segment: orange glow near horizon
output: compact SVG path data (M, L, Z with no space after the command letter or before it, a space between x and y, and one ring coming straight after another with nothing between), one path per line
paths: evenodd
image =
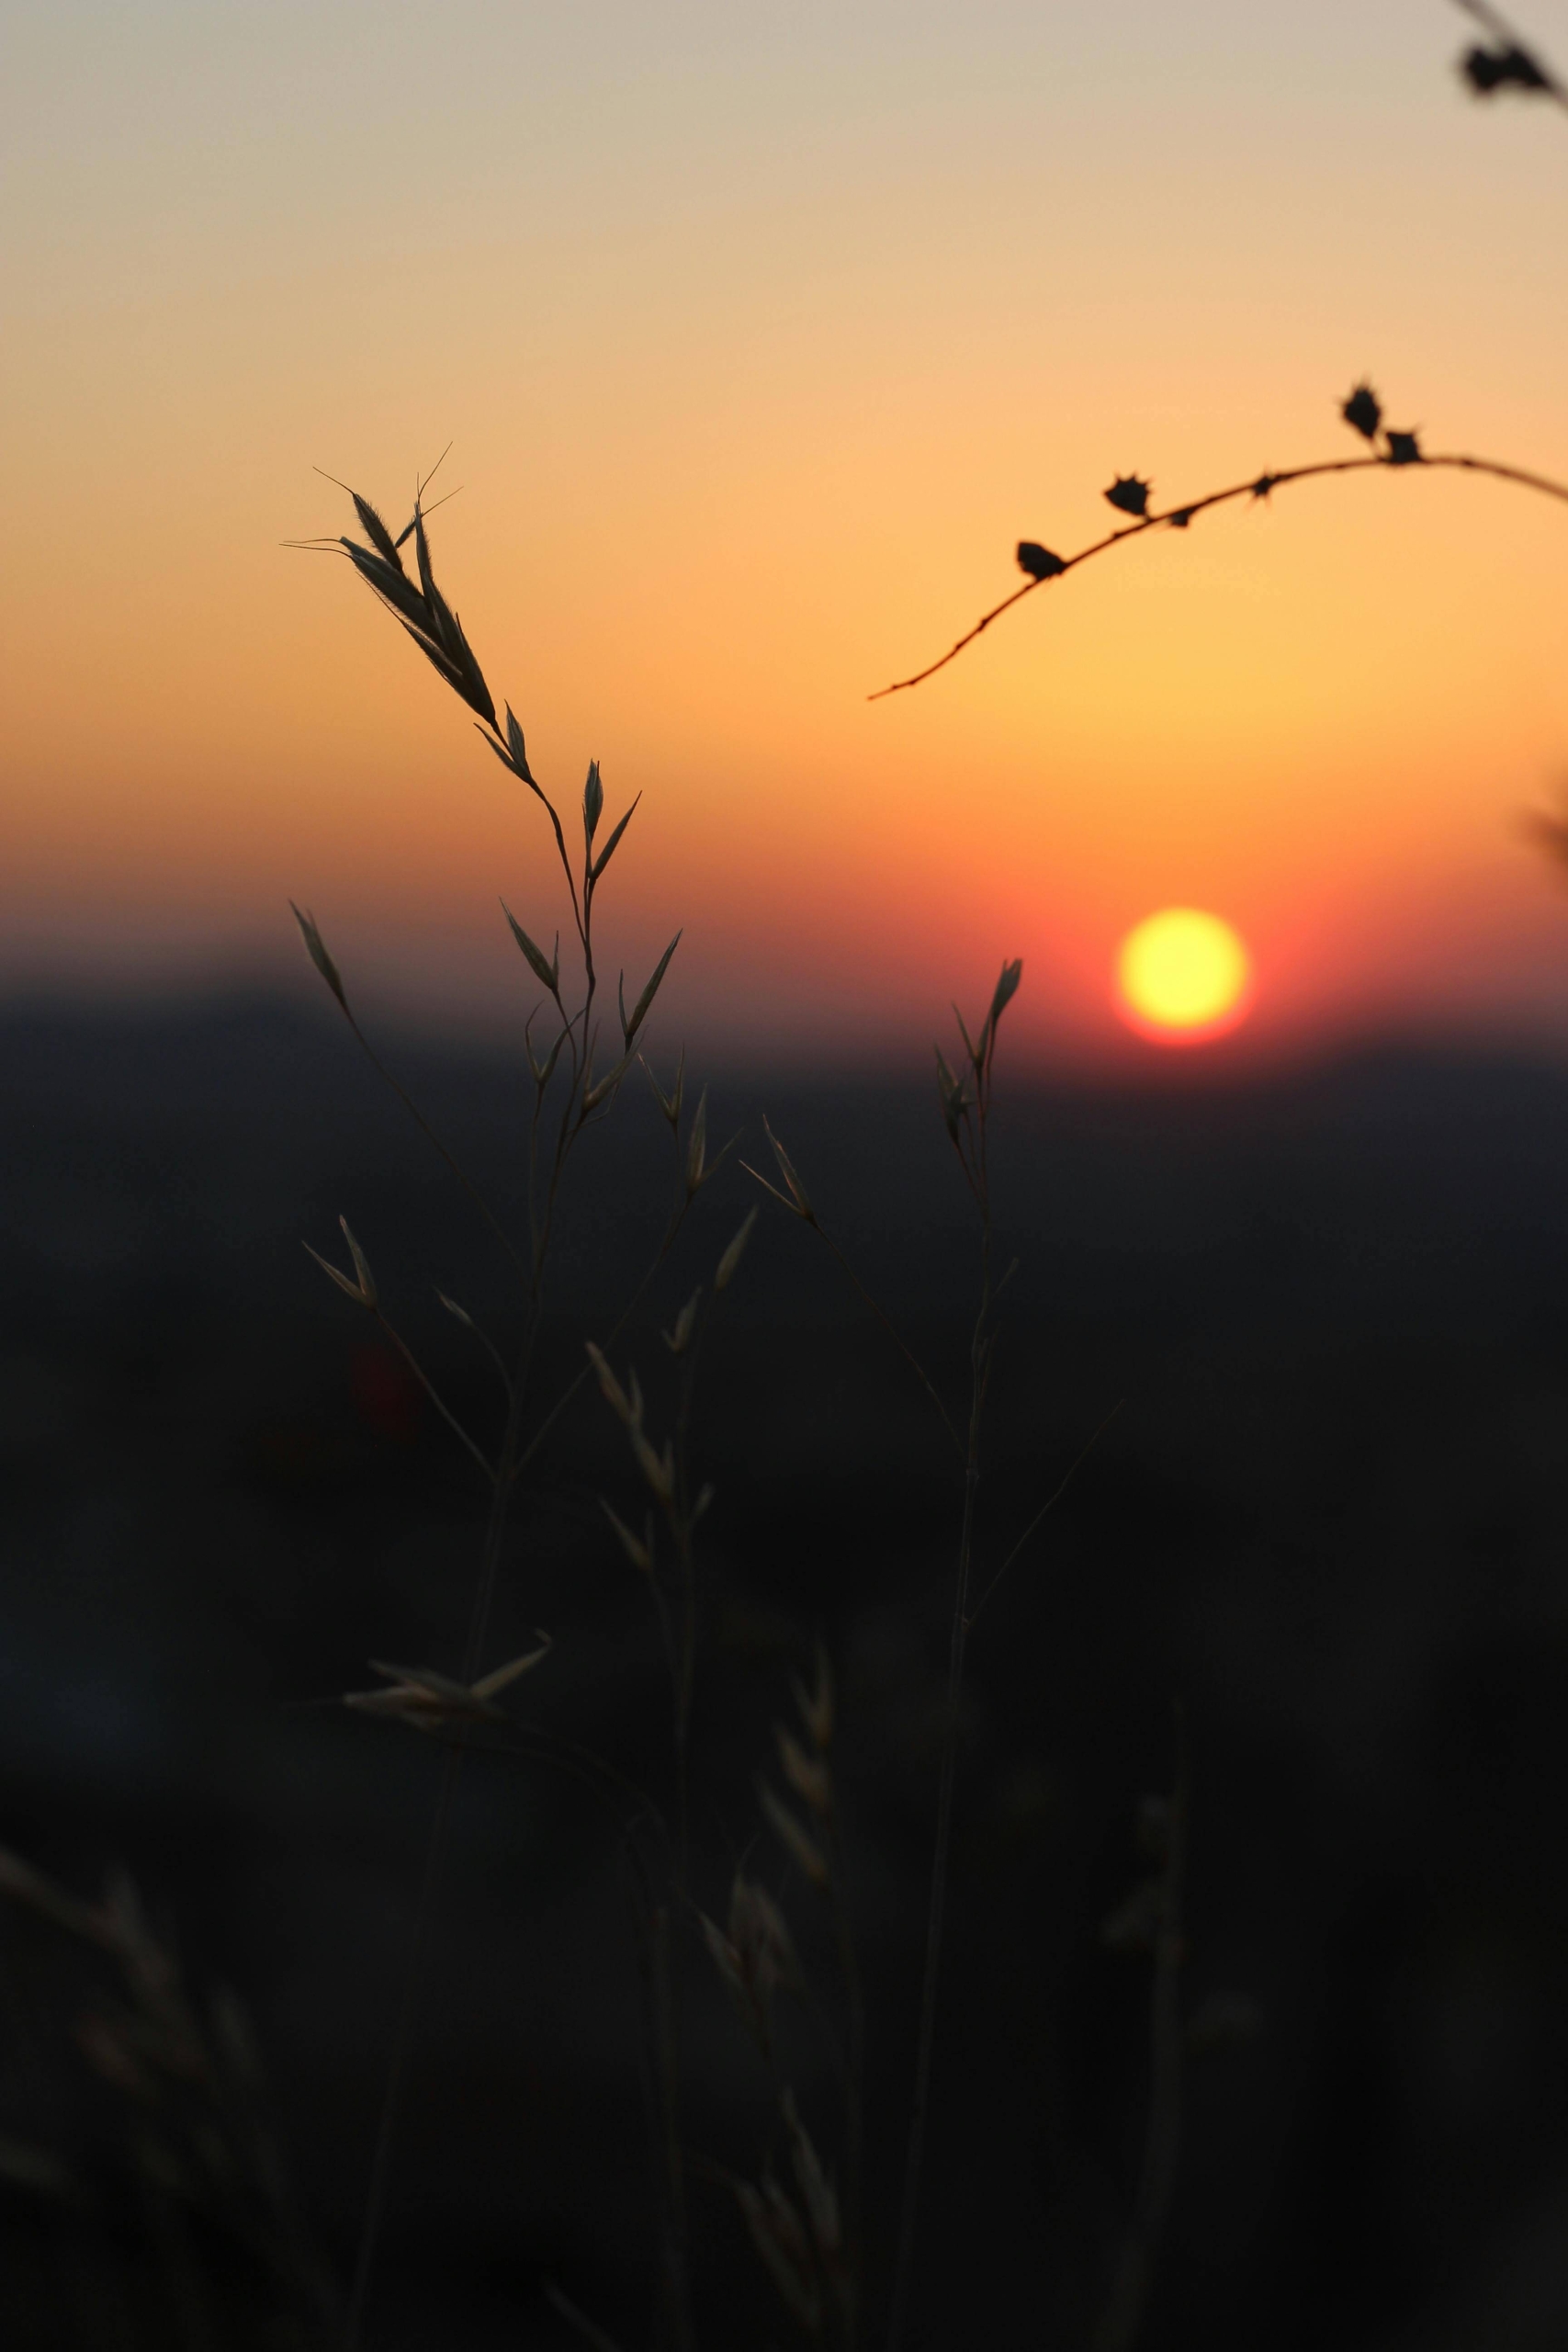
M1497 484L1415 470L1310 483L1145 537L1042 590L925 687L879 703L866 695L936 655L1013 584L1021 537L1069 551L1102 535L1113 477L1151 474L1162 503L1295 461L1358 452L1336 404L1363 373L1430 448L1471 449L1568 477L1568 322L1550 301L1567 150L1544 114L1465 103L1423 0L1367 13L1334 0L1307 25L1202 0L1194 17L1120 0L1072 25L1019 6L764 9L692 0L653 20L623 0L562 12L420 0L384 17L284 1L263 20L161 0L132 26L105 0L73 0L20 39L6 96L14 232L1 258L25 473L9 490L0 987L309 986L286 899L311 904L352 985L405 1018L512 1020L520 980L497 899L542 936L563 924L541 810L474 741L464 712L343 564L278 544L352 524L322 465L403 520L415 468L456 436L442 479L464 493L433 518L436 572L564 811L599 757L611 817L645 794L604 896L610 964L644 971L683 924L660 1017L705 1050L829 1061L909 1054L1023 955L1007 1050L1099 1068L1136 1054L1105 988L1120 941L1153 906L1222 906L1254 956L1256 999L1229 1054L1294 1052L1380 1026L1568 1039L1568 910L1515 821L1568 767L1568 675L1560 658L1568 509ZM388 125L419 149L418 182L387 183Z

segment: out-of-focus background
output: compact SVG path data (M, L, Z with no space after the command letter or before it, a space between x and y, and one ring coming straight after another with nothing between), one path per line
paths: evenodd
M985 1571L1121 1406L974 1634L915 2340L1089 2341L1136 2179L1145 2096L1146 1956L1107 1949L1101 1926L1139 1880L1139 1804L1170 1788L1178 1698L1191 1747L1186 2008L1245 2030L1190 2058L1184 2152L1148 2342L1545 2346L1564 2326L1568 1917L1561 1825L1568 1804L1568 1080L1523 1059L1371 1049L1246 1086L1003 1086L995 1150L1002 1250L1018 1253L979 1535ZM0 1038L6 1078L4 1837L80 1894L127 1863L201 1985L232 1984L253 2007L303 2207L319 2246L347 2268L441 1766L427 1742L333 1710L375 1657L457 1667L477 1562L479 1481L389 1350L302 1255L347 1207L394 1317L478 1425L492 1417L487 1366L434 1300L434 1283L502 1324L506 1285L459 1191L339 1029L240 1000L155 1015L12 1013ZM717 1488L704 1550L694 1888L716 1912L740 1859L782 1895L810 1966L833 1981L825 1919L760 1821L753 1784L819 1634L838 1666L844 1798L871 2003L873 2233L885 2278L906 2113L958 1496L934 1414L820 1245L770 1208L715 1326L694 1430L697 1465ZM613 1823L570 1779L491 1758L466 1773L394 2177L371 2342L566 2343L540 2292L553 2277L627 2344L644 2341L651 2265L633 1950ZM21 2341L158 2342L159 2271L123 2177L126 2094L95 2081L72 2037L95 2007L46 1925L7 1914L6 2132L71 2166L70 2197L7 2190L8 2280ZM556 1637L518 1712L666 1789L667 1701L649 1596L598 1513L600 1494L635 1520L638 1487L617 1425L586 1390L541 1458L503 1586L495 1656ZM837 1236L956 1399L975 1254L962 1184L924 1087L726 1082L715 1132L773 1117ZM671 1172L652 1100L628 1100L583 1164L540 1396L605 1331L658 1238ZM766 2079L694 1949L689 2016L694 2145L705 2163L753 2167L766 2132ZM404 1049L399 1068L502 1198L518 1176L515 1066ZM699 2173L692 2191L705 2325L725 2341L777 2341L779 2324L724 2186ZM657 1335L738 1225L750 1187L728 1167L619 1350L667 1427L671 1369ZM825 2138L833 2105L829 2046L797 2018L789 2059Z
M1148 2100L1149 1955L1106 1939L1149 1866L1147 1800L1170 1794L1185 1724L1190 1858L1181 2013L1191 2029L1174 2199L1140 2341L1545 2352L1568 2335L1568 906L1519 818L1552 803L1568 747L1562 509L1517 489L1414 471L1306 485L1149 538L1026 604L918 693L863 698L940 651L1017 579L1021 536L1068 552L1104 529L1120 474L1152 475L1161 498L1355 453L1336 409L1367 374L1427 447L1568 474L1560 278L1567 138L1550 106L1468 97L1450 68L1473 26L1419 0L1292 17L1205 0L1095 9L78 6L12 12L1 79L10 656L0 790L0 2315L9 2342L140 2352L299 2342L284 2307L342 2311L409 1960L441 1752L338 1703L391 1658L450 1670L473 1593L482 1490L398 1355L299 1246L333 1253L344 1213L437 1385L482 1428L494 1383L437 1286L505 1334L513 1302L464 1193L360 1055L299 944L286 899L310 904L399 1078L514 1211L523 1180L525 972L495 901L544 938L559 921L540 810L475 743L462 713L345 567L285 546L344 526L351 481L399 524L448 440L431 498L442 582L566 807L591 753L612 816L647 794L604 890L608 968L639 978L681 923L649 1058L711 1080L710 1131L739 1141L615 1347L673 1409L661 1333L756 1199L765 1113L825 1219L946 1395L961 1397L976 1252L969 1204L941 1129L929 1042L980 1010L1004 955L1025 958L1005 1021L993 1148L1003 1262L1014 1255L978 1521L982 1575L1069 1480L976 1626L911 2342L1091 2345L1135 2201ZM387 2187L389 2225L366 2312L366 2346L565 2346L558 2287L629 2348L650 2335L653 2239L636 1945L614 1811L569 1770L567 1740L667 1792L668 1701L648 1593L607 1529L600 1498L631 1516L636 1477L620 1430L586 1387L553 1426L519 1513L497 1615L497 1655L550 1631L548 1664L517 1688L529 1753L465 1766ZM877 2340L896 2230L960 1500L940 1424L828 1252L768 1204L716 1323L692 1423L715 1498L703 1557L692 1883L716 1914L738 1864L777 1891L818 2007L787 2005L780 2056L826 2144L843 2018L823 1910L761 1822L758 1776L819 1638L840 1686L837 1758L870 2018L867 2220ZM763 2346L789 2324L746 2240L728 2176L757 2177L770 2092L690 1922L682 1939L699 2340ZM631 1295L670 1203L670 1140L639 1079L584 1144L560 1237L536 1395L543 1405ZM1252 964L1246 1019L1176 1054L1116 1012L1119 944L1157 909L1194 905L1235 926ZM128 1993L90 1906L114 1885L143 1969ZM1568 59L1558 0L1530 32Z

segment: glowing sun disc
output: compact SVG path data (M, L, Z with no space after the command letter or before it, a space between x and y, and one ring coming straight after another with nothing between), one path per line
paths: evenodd
M1117 992L1122 1015L1139 1032L1168 1043L1194 1043L1235 1024L1247 1008L1251 969L1247 948L1235 929L1217 916L1192 907L1174 907L1158 911L1139 923L1123 940L1117 958Z

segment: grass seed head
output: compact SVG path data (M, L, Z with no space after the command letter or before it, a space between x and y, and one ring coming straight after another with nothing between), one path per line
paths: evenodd
M633 1425L629 1432L634 1454L650 1489L660 1503L668 1509L674 1500L674 1467L672 1451L668 1442L661 1452L655 1448L638 1425Z
M688 1137L684 1170L687 1199L694 1198L704 1182L706 1170L706 1122L707 1091L705 1087L693 1119Z
M728 1926L728 1940L738 1955L748 1982L763 2000L771 2000L777 1991L799 1992L804 1982L788 1925L779 1906L767 1890L738 1871L732 1883Z
M735 2193L754 2246L791 2312L813 2341L821 2338L823 2319L821 2301L807 2233L790 2199L773 2177L765 2173L760 2189L744 2181L735 2181Z
M585 1342L585 1351L595 1373L602 1393L616 1415L627 1428L633 1426L636 1416L630 1400L602 1351L594 1342Z
M542 1093L548 1084L571 1029L570 1022L564 1022L542 1063L535 1055L531 1040L531 1029L534 1016L532 1012L525 1027L525 1046L530 1071L537 1090Z
M538 789L528 764L524 732L508 703L505 707L506 727L506 740L510 763L522 780Z
M791 2145L792 2167L817 2247L829 2259L839 2252L841 2237L838 2199L798 2111L792 2089L785 2088L780 2103Z
M676 1077L671 1093L666 1096L652 1069L645 1060L643 1066L663 1116L668 1124L678 1133L683 1103L683 1049L678 1063ZM623 1032L627 1031L624 1002L624 973L621 1004Z
M340 1216L340 1225L348 1245L355 1271L353 1277L346 1275L308 1244L302 1244L308 1254L343 1292L369 1311L375 1312L378 1306L378 1295L374 1279L364 1254L347 1225L345 1218Z
M833 1807L831 1775L822 1757L808 1755L791 1733L782 1725L775 1725L775 1736L781 1768L787 1781L820 1821L829 1820Z
M679 1356L685 1352L691 1342L703 1294L701 1285L692 1295L678 1314L671 1330L661 1334L671 1354Z
M777 1836L809 1882L820 1889L829 1884L830 1873L826 1857L807 1829L765 1782L759 1783L759 1796L762 1810Z
M543 1661L553 1647L551 1635L536 1627L536 1647L517 1657L477 1679L470 1687L474 1697L483 1702L492 1702L502 1690Z
M1004 1010L1017 991L1021 980L1022 960L1020 956L1004 963L993 996L988 1016L989 1025L994 1030Z
M313 915L290 900L290 906L299 928L311 961L346 1013L347 1008L344 983L333 960L324 945Z
M604 807L604 793L597 760L591 760L584 788L582 807L585 840L590 852Z
M816 1649L814 1688L808 1691L797 1679L793 1686L794 1695L805 1726L815 1747L824 1753L831 1747L835 1722L835 1699L831 1663L825 1644L818 1639Z
M963 1081L953 1076L939 1046L935 1050L939 1077L939 1094L944 1125L950 1140L956 1144L963 1117L972 1105Z
M502 910L516 943L533 972L546 989L554 996L558 991L559 972L559 937L557 933L554 959L547 959L502 900Z
M605 1499L601 1497L601 1509L618 1539L630 1563L642 1573L651 1575L653 1571L653 1560L649 1546L626 1525Z
M728 1285L738 1269L760 1212L755 1205L748 1214L721 1257L715 1276L715 1291L721 1294Z
M666 948L637 1002L628 1022L623 1014L623 1030L625 1042L628 1050L646 1019L682 934L679 931Z
M789 1193L788 1204L804 1221L815 1222L815 1213L806 1190L785 1150L764 1116L763 1123L765 1132Z
M799 1993L804 1982L786 1920L770 1894L738 1871L733 1881L727 1926L722 1930L707 1916L699 1914L705 1942L744 2024L765 2053L771 2047L773 2005L779 1991Z
M590 880L595 887L602 877L634 816L641 797L640 793L615 827L603 850L592 864Z
M585 1114L591 1113L617 1091L630 1062L631 1057L628 1051L616 1062L610 1071L585 1090L582 1099L582 1109Z

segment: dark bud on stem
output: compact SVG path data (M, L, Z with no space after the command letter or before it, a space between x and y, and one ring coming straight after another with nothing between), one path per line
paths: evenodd
M1553 85L1551 78L1529 52L1514 43L1491 49L1479 45L1469 50L1459 62L1457 71L1475 95L1487 97L1506 87L1534 93L1550 92Z
M583 815L586 841L591 847L603 809L604 795L597 761L591 761L585 784L583 797Z
M1393 466L1407 466L1423 463L1423 455L1418 445L1417 434L1414 431L1397 431L1391 429L1386 434L1388 463Z
M1367 440L1375 440L1382 421L1381 406L1370 384L1363 380L1341 404L1340 413L1342 419Z
M1103 494L1109 503L1120 511L1138 518L1146 517L1152 484L1134 477L1118 477Z
M1043 581L1063 573L1067 567L1062 559L1038 543L1025 541L1018 543L1016 559L1020 568L1033 580Z

